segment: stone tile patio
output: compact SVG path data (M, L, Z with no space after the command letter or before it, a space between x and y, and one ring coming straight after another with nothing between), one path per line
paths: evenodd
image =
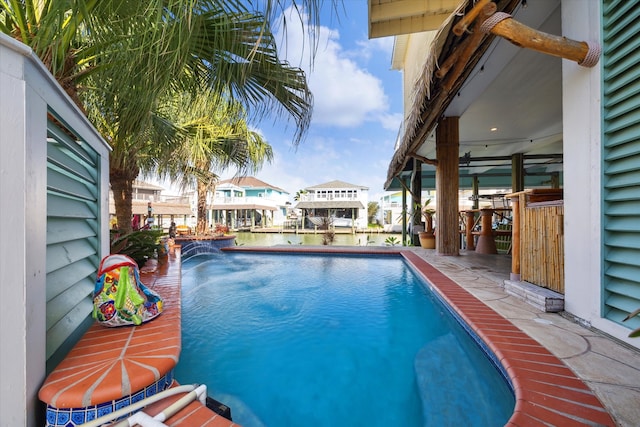
M415 252L437 268L454 281L502 315L545 347L563 362L592 389L619 425L625 427L635 427L640 425L640 351L616 340L596 330L584 327L563 316L563 313L545 313L506 293L503 288L503 283L509 276L511 258L503 255L483 255L462 251L460 257L440 256L433 251L415 248Z

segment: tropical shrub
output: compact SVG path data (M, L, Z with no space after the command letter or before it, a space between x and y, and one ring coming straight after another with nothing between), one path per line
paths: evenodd
M145 229L123 234L117 230L111 230L110 235L110 254L124 254L131 258L141 267L145 264L148 259L157 257L160 250L162 250L162 244L161 239L165 233L161 230L151 229Z

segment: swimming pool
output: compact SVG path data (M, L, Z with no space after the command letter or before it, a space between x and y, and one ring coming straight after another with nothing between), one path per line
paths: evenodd
M296 255L235 253L193 257L183 263L183 350L175 374L181 383L205 382L212 396L231 407L234 420L244 426L328 426L465 425L488 426L504 425L513 412L514 397L506 381L476 344L398 256Z

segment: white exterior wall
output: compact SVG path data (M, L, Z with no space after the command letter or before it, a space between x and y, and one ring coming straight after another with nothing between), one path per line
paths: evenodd
M30 127L28 114L39 115L46 114L46 105L38 100L31 87L26 84L24 77L27 68L22 52L17 52L0 45L0 240L0 300L2 304L0 316L0 415L3 426L36 425L37 392L45 376L45 328L46 302L45 298L46 260L46 198L33 196L46 194L46 144L35 144L36 139L42 141L46 136L46 123L38 123Z
M46 115L48 106L62 116L71 128L78 132L85 141L90 141L102 158L101 170L102 206L101 253L109 253L108 206L108 147L27 46L25 46L0 33L0 243L0 299L2 306L0 313L0 426L35 426L44 420L44 412L37 395L46 374L46 281L47 207L46 203L47 173Z
M602 77L601 63L592 68L584 68L571 61L563 60L563 97L564 181L565 283L565 310L585 323L638 347L640 343L627 338L629 330L601 317L602 295L602 217L601 212L602 190L602 117L601 87ZM571 39L601 42L601 17L600 2L579 0L562 0L562 35Z
M364 207L364 209L359 209L358 217L355 222L356 228L361 229L367 229L368 225L368 204L369 200L368 195L368 189L358 189L358 199Z

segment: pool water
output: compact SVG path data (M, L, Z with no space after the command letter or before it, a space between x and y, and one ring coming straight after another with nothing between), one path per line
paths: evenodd
M514 407L514 397L506 381L478 346L398 256L348 256L223 253L193 257L183 263L182 323L183 347L175 378L182 383L205 383L211 396L229 406L234 421L246 427L327 426L501 426L510 418Z

